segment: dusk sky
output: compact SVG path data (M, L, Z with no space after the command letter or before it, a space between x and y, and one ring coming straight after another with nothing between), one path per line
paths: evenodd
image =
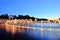
M18 14L24 15L28 15L33 16L39 18L43 17L42 18L56 17L60 16L60 0L0 0L0 14L4 14L15 15L20 15Z

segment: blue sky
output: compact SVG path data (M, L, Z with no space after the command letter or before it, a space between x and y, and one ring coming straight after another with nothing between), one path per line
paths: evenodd
M39 18L43 17L42 18L56 17L60 16L60 0L0 0L0 14L4 14L15 15L20 15L18 14L24 15L28 15L33 16Z

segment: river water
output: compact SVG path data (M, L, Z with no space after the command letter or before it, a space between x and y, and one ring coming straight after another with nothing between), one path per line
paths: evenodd
M28 26L33 27L28 29L26 28L16 28L15 33L13 35L10 28L10 31L7 32L5 28L1 28L1 27L5 27L6 26L1 26L0 24L0 39L3 40L60 40L60 24L54 23L32 23L28 25L25 25L25 27ZM37 29L32 29L34 27ZM18 26L21 24L17 25ZM9 27L9 26L8 25L8 27ZM11 26L11 28L12 28L12 27ZM40 29L41 28L43 29ZM17 30L18 30L18 31L17 32Z

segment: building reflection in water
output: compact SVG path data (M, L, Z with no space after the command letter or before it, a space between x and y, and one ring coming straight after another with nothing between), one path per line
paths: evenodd
M15 34L17 32L21 32L21 33L25 30L22 29L21 31L21 28L13 25L6 24L4 29L8 32L12 32L10 33Z
M21 28L20 26L10 25L9 24L0 24L0 27L1 29L5 29L7 32L11 32L14 35L17 31L18 33L23 33L26 32L26 33L31 30L33 33L29 32L29 35L35 35L36 36L36 34L40 37L42 38L45 35L45 36L48 36L51 39L55 37L55 35L57 35L60 36L59 34L60 33L60 31L59 31L60 29L54 29L50 27L50 28L43 28L41 24L41 28L38 28L38 29L34 27L31 28L30 27L24 27L22 26ZM38 30L37 33L36 33L36 30ZM25 31L26 28L27 32ZM48 32L45 31L48 30ZM54 31L57 31L54 33ZM37 33L40 33L40 34L37 34ZM59 32L59 33L58 33ZM45 33L46 33L46 34Z

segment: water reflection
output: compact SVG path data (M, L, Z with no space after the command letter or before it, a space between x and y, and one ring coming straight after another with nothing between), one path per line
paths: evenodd
M26 37L26 39L29 39L28 37L31 37L31 39L34 39L35 40L36 39L36 40L59 40L60 39L60 28L52 28L52 26L48 28L47 27L43 27L44 25L41 25L42 26L37 28L36 27L28 27L28 26L16 26L16 25L10 25L10 24L0 24L0 29L6 30L6 32L8 32L8 33L12 33L12 35L16 35L17 36L16 33L19 33L19 36L18 37L21 39L20 36L23 38L24 38L24 36L27 36L28 35L28 37ZM23 34L23 35L20 35L20 34ZM36 25L35 23L34 25ZM23 35L25 35L23 36ZM38 24L39 25L39 24ZM1 34L0 35L1 35ZM23 37L22 36L23 36Z

